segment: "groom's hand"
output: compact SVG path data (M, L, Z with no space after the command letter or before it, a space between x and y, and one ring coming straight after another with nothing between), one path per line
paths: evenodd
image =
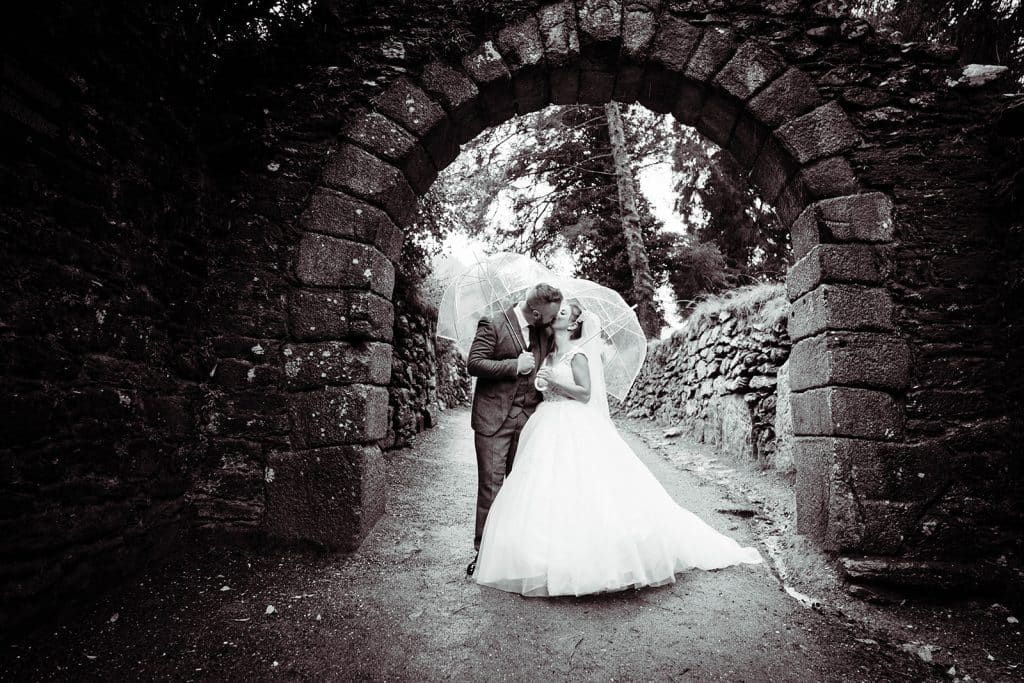
M522 351L517 360L517 374L529 374L535 367L535 359L532 353L526 351Z

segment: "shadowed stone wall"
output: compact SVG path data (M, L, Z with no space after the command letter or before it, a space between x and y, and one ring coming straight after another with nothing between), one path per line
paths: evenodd
M334 26L319 18L276 44L260 62L227 53L213 72L194 78L171 33L150 35L131 11L115 12L98 35L76 36L75 13L5 46L2 116L5 239L3 317L5 518L5 607L85 586L101 566L120 572L186 525L215 538L271 538L341 549L356 547L385 508L380 440L386 437L394 336L395 268L416 201L463 143L488 126L551 103L633 101L692 125L734 155L791 230L796 261L789 275L792 404L800 529L839 554L882 558L876 575L913 578L986 562L995 572L1020 566L1021 467L1017 442L1019 309L1005 299L1003 274L1020 272L998 184L1020 165L994 130L999 91L962 87L953 54L937 46L895 46L842 12L842 3L712 1L579 3L381 3L358 10L339 2Z
M138 36L125 33L104 52L95 48L98 35L69 36L56 51L48 35L23 26L21 52L13 54L5 27L0 119L0 240L3 246L0 271L0 459L0 624L6 625L63 602L79 598L88 587L125 576L147 558L172 552L191 526L194 512L186 499L195 475L210 454L201 428L212 356L206 334L210 228L204 205L205 179L191 114L191 82L164 58L140 51L131 61L113 59L110 51L130 50ZM124 31L133 18L125 15L110 30Z

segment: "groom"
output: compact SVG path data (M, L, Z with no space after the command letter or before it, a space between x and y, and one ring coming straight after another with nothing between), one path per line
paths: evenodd
M511 470L520 432L542 398L533 384L537 369L549 351L552 342L550 326L561 307L562 295L558 289L545 283L539 283L527 291L526 299L512 306L494 320L482 318L471 346L467 363L469 374L477 378L471 414L471 426L475 433L475 445L478 469L478 489L474 547L478 552L488 511L506 476ZM476 558L467 566L467 576L474 574Z

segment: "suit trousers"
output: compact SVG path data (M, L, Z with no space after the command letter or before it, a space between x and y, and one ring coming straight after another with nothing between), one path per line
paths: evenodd
M474 544L475 549L479 549L488 512L507 474L511 472L520 433L529 416L525 411L519 411L517 415L507 417L494 435L486 436L476 432L474 439L478 470L478 490Z

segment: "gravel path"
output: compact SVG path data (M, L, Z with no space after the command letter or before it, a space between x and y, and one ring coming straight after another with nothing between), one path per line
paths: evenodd
M439 426L419 437L416 447L389 455L387 513L357 552L344 556L325 556L295 551L200 550L98 599L90 607L4 647L1 675L6 680L382 680L531 681L892 681L951 680L918 658L878 642L860 626L825 610L807 608L785 591L772 563L687 573L671 586L581 598L526 598L478 586L463 575L470 553L476 476L468 409L443 413ZM753 513L743 502L727 498L725 489L681 467L628 429L626 438L677 501L745 545L760 544L745 516Z

